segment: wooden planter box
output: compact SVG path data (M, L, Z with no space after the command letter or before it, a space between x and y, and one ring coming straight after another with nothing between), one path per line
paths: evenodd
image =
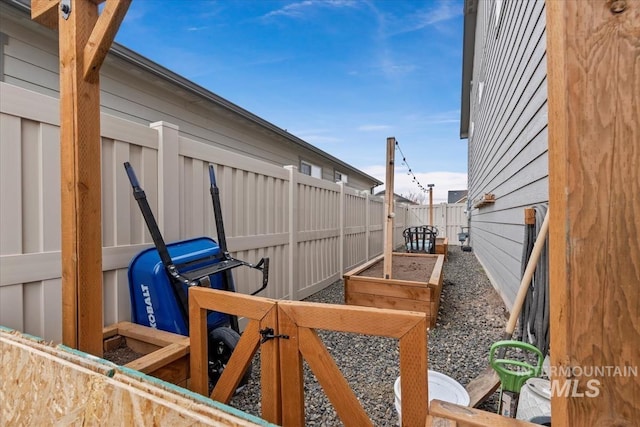
M124 345L133 352L144 355L123 366L183 387L187 387L187 381L190 377L189 364L190 341L189 337L160 330L128 322L120 322L103 329L103 348L105 352L118 348Z
M448 248L448 237L439 237L437 238L436 239L436 254L440 254L444 255L445 262L447 260Z
M444 255L402 253L394 252L392 256L392 279L382 279L384 258L382 255L350 271L343 276L345 289L345 304L425 312L427 315L430 327L434 327L436 323L443 279L443 273Z

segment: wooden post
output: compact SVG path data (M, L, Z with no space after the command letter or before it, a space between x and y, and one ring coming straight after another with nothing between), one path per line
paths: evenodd
M127 10L131 0L108 0L102 13L98 14L98 1L88 0L62 1L32 0L32 18L42 24L59 30L60 82L60 114L62 239L61 244L62 259L63 341L65 345L97 355L102 355L102 330L103 326L102 283L101 194L101 171L100 101L99 70Z
M387 138L387 150L386 157L387 163L385 185L385 207L386 217L385 228L383 272L385 279L392 279L392 256L393 244L395 207L394 204L394 172L395 146L396 142L394 136Z
M433 184L428 184L429 190L429 225L432 226L434 225L433 210Z
M546 2L549 117L550 244L551 374L556 392L552 398L552 417L554 425L635 425L640 418L640 378L638 371L640 348L640 219L640 94L640 1L584 0L586 1Z

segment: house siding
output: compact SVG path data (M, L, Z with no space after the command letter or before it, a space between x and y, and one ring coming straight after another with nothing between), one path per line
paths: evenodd
M522 248L524 236L524 207L548 201L546 43L545 34L545 6L543 1L503 1L498 22L495 11L496 0L480 0L478 4L473 76L470 107L469 158L469 199L472 246L477 257L507 305L512 306L520 282ZM496 202L477 208L473 205L486 193L495 194Z
M331 160L330 156L323 156L318 150L308 149L267 128L261 126L230 110L215 104L115 55L109 54L101 69L101 109L104 113L145 125L152 122L165 121L178 126L182 134L192 139L214 145L243 155L275 164L299 166L300 157L322 167L323 179L333 181L334 168L340 170L349 176L348 186L361 190L369 190L378 184L364 174L351 170ZM6 43L3 47L3 81L24 88L53 97L59 97L59 82L58 37L57 32L45 28L34 22L25 20L24 14L5 4L0 3L2 18L0 30L5 35Z

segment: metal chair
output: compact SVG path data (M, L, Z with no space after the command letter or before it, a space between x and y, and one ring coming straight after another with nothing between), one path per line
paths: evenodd
M434 254L436 246L436 237L438 233L437 229L435 227L426 225L428 226L418 226L408 227L403 230L403 236L405 240L405 247L408 253L427 253Z

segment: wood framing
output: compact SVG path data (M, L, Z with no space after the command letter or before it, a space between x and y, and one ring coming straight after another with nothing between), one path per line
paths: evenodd
M208 288L194 287L189 290L189 309L191 352L191 390L204 395L208 394L207 344L208 338L206 320L207 310L211 310L233 314L250 320L211 395L213 399L228 403L259 346L261 350L261 395L262 419L281 425L281 413L282 405L280 393L280 367L277 340L273 339L260 344L261 338L259 331L269 328L278 331L276 308L276 300L251 296Z
M540 424L534 424L526 421L505 417L498 414L488 412L439 400L432 400L430 404L430 414L433 418L426 426L433 426L472 427L482 426L493 427L531 427L540 426Z
M185 387L190 376L189 365L190 342L188 337L128 322L121 322L103 329L103 350L108 351L124 344L132 350L143 355L143 356L125 365L126 367L180 386Z
M62 10L58 1L44 0L32 0L32 19L52 28L59 28L60 83L60 120L62 236L61 240L63 299L63 343L99 356L103 354L101 332L103 324L102 287L101 176L100 96L99 69L104 59L129 6L131 0L108 0L102 14L98 12L98 1L77 0L64 5L67 10Z
M402 396L407 396L408 401L402 400L402 426L421 426L425 424L427 411L427 326L425 316L419 313L394 310L374 310L364 307L283 301L278 303L280 326L287 325L287 331L297 339L280 340L283 361L287 352L299 353L307 362L318 380L345 426L373 425L369 419L328 352L315 333L315 329L339 331L397 338L400 342L400 376L409 380L406 385L402 382ZM304 404L283 415L284 425L302 425L297 422L304 419ZM283 381L283 401L287 401L288 395L299 395L303 393L303 384L298 381L287 381ZM293 370L297 371L294 364Z
M552 381L576 391L577 395L563 396L558 393L551 397L553 425L635 425L640 417L640 378L637 373L640 344L640 223L640 144L640 5L638 1L589 0L577 2L546 2L549 108L550 251L551 351ZM636 368L634 375L585 376L584 370L597 367ZM597 389L589 397L588 383Z
M345 304L391 309L418 311L425 313L430 327L435 327L436 323L443 280L444 255L402 253L394 252L393 257L410 258L417 261L423 260L436 261L432 271L425 271L425 276L429 279L424 282L393 279L385 279L381 277L372 277L365 275L365 271L374 265L381 262L382 257L380 256L348 272L343 276L345 289Z
M307 362L345 426L373 425L331 356L315 331L319 329L398 338L400 342L400 375L408 380L402 382L402 400L403 426L425 426L427 411L427 330L426 315L416 312L303 302L280 301L205 288L192 288L189 292L190 316L192 390L202 394L207 394L206 310L222 311L251 319L211 396L223 402L230 399L244 371L259 346L261 353L262 417L268 421L287 426L305 425L303 359ZM259 331L272 327L274 338L262 340Z

